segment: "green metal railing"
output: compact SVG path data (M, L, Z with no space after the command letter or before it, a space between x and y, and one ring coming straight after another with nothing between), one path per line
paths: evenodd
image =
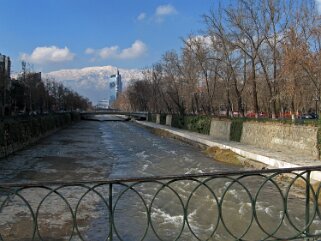
M119 179L89 182L60 182L17 184L0 184L0 240L91 240L243 240L320 240L321 235L320 184L310 180L316 171L321 171L321 166L316 167L226 172L206 173L192 175Z

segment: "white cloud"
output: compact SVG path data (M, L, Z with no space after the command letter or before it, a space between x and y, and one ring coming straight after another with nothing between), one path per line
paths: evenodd
M55 63L69 61L73 60L75 55L66 47L64 48L59 48L55 46L46 46L42 47L39 47L35 48L31 54L31 55L24 53L21 55L21 59L27 61L31 63L40 64L51 63Z
M140 40L136 40L129 48L121 49L117 45L109 47L105 47L101 49L95 49L97 50L90 48L86 49L85 53L94 55L95 56L102 59L106 59L110 58L117 59L133 59L138 58L142 56L147 53L147 47L145 43Z
M212 44L212 40L210 36L198 35L194 35L196 36L191 36L186 39L185 42L185 46L186 48L190 48L194 51L197 51L198 47L203 47L205 49L209 48Z
M143 12L139 14L137 18L137 20L141 21L145 19L147 15L145 15L147 14Z
M168 15L172 15L177 13L177 11L172 5L168 4L169 5L161 5L157 7L155 14L156 16L160 17Z
M321 0L315 0L317 7L319 13L321 13Z
M99 50L98 53L101 58L106 59L112 57L117 56L117 52L119 47L117 46L113 46L111 47L106 47Z
M137 58L143 55L147 52L147 48L146 44L145 44L141 41L140 40L136 40L131 46L130 48L123 49L119 55L118 56L119 58L124 59L130 59Z
M85 51L86 54L92 54L96 51L95 50L91 48L87 48Z
M210 36L198 35L194 36L189 40L192 41L196 41L204 44L204 46L208 46L207 47L212 45L212 40Z

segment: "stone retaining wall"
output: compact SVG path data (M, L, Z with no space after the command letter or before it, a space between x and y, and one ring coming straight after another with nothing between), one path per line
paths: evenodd
M317 145L317 136L318 128L310 126L284 125L286 124L270 123L244 122L243 125L243 129L241 139L241 143L252 145L264 148L269 148L274 150L299 152L311 156L315 157L319 157L319 153Z
M231 122L238 120L219 119L213 118L211 122L209 135L218 140L230 141L230 140L239 141L242 143L259 147L271 149L277 151L293 152L293 154L298 153L306 155L310 157L319 158L318 135L318 127L303 125L294 125L268 122L242 121L242 125L238 125L235 131ZM172 115L166 115L166 125L171 126L172 119ZM156 123L160 123L160 115L158 114L156 119ZM237 138L232 138L237 134ZM236 133L236 131L240 132Z

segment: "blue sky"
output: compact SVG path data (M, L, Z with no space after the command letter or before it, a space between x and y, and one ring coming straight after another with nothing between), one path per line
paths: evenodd
M161 58L165 51L174 49L179 51L182 46L181 37L185 37L191 33L198 34L203 25L201 16L209 11L219 1L211 0L175 0L170 1L152 0L31 0L27 1L19 0L0 0L0 53L10 56L13 63L13 71L19 71L21 58L32 64L34 70L47 72L67 68L78 68L90 66L112 65L121 68L142 68L150 66Z

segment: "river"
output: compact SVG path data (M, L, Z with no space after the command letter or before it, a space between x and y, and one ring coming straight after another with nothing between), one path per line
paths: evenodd
M36 145L8 157L0 162L0 179L1 183L12 182L19 183L57 181L97 181L112 178L122 178L188 174L223 171L239 170L240 167L224 164L214 160L198 148L176 140L158 136L135 123L120 121L83 121L39 141ZM145 240L159 240L154 233L164 240L173 240L180 234L180 240L208 240L234 240L233 235L227 234L221 222L216 228L216 220L218 220L218 203L208 189L202 186L189 196L199 183L191 181L178 181L160 190L160 183L145 183L137 185L135 189L141 196L134 192L126 192L120 196L125 187L115 185L113 192L118 197L114 220L118 237L114 234L115 241L119 237L127 241L138 240L143 237L147 227ZM236 183L224 192L231 183L230 179L222 178L209 181L207 185L216 193L218 199L225 197L221 208L225 210L222 214L226 226L238 234L243 232L249 224L251 233L245 237L254 241L267 235L257 230L257 223L251 226L251 201L246 190ZM79 230L84 240L104 240L108 233L108 211L102 197L108 192L108 187L102 187L96 192L90 192L84 196L78 208ZM46 240L67 240L72 232L72 216L68 212L69 207L60 198L49 196L42 205L38 219L39 233ZM289 235L295 231L284 219L282 201L277 188L271 184L266 187L257 198L256 208L258 217L263 221L262 227L273 230L280 222L285 225L276 234L281 235ZM27 210L20 200L6 206L0 216L0 233L5 240L31 240L32 232L19 229L19 224L32 229L32 223ZM304 208L299 208L305 200L294 195L288 206L295 222L300 226L304 219ZM76 192L84 193L84 187L67 188L60 192L65 195L73 210L77 209L77 201L82 196ZM24 191L24 197L31 202L31 207L37 207L40 201L46 194L43 189ZM244 180L250 191L257 192L257 184L263 181L259 178L252 177ZM150 207L150 217L152 225L146 225L148 218L141 197L146 201L146 205ZM184 210L189 214L188 225L183 220ZM321 222L316 219L314 233L320 229ZM79 240L76 234L70 240ZM280 203L280 205L271 205L271 203ZM189 199L189 207L185 205ZM215 234L210 236L215 229ZM101 197L98 193L104 193Z

